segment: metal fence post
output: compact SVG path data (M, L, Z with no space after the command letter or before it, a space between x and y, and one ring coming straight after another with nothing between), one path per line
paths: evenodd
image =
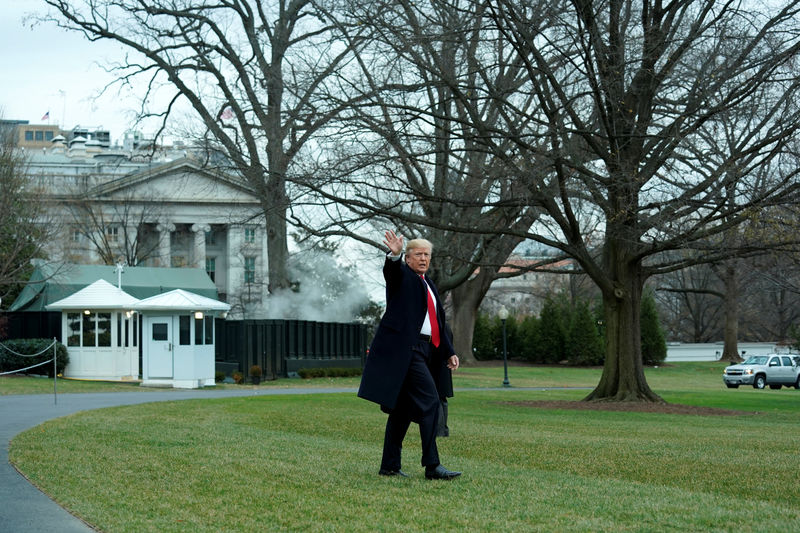
M54 355L53 359L54 365L54 405L57 405L57 342L56 338L53 338L53 349Z

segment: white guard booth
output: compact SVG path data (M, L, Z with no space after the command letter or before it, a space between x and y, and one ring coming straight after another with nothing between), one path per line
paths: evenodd
M214 318L227 316L230 306L226 303L179 289L140 300L134 308L142 315L142 385L181 388L195 388L215 385L215 341Z
M132 309L141 301L106 281L101 279L73 294L46 306L47 310L62 311L62 338L67 348L70 360L64 371L64 377L81 379L121 381L139 379L138 318Z

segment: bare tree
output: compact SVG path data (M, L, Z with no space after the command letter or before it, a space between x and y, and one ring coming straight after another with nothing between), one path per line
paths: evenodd
M719 280L708 265L701 264L665 274L657 278L657 287L656 298L659 304L661 317L667 331L668 340L696 343L712 342L718 340L722 327L720 323L724 312L720 304L721 291L719 287Z
M500 127L500 107L490 100L463 105L453 93L454 88L431 78L431 68L438 68L437 74L504 94L512 93L526 82L522 65L507 60L512 51L498 32L486 33L486 4L466 2L439 3L422 10L409 2L350 2L350 16L362 26L373 27L371 44L358 57L357 65L340 74L349 94L357 96L359 105L348 108L330 128L331 135L318 141L325 155L320 164L306 169L313 181L306 186L316 194L311 203L324 206L329 220L320 220L318 209L312 222L302 222L299 210L295 210L297 223L316 236L346 235L380 247L379 227L395 227L407 237L425 236L436 244L432 275L442 293L448 294L455 348L466 363L472 362L472 335L478 308L492 281L501 277L518 275L559 258L500 273L500 268L537 218L537 207L513 202L507 207L502 203L520 193L512 178L501 174L505 167L496 155L477 142L483 132L471 122L470 113L478 113L485 124ZM455 220L459 228L471 225L483 228L480 232L451 231ZM498 151L513 151L513 140L499 140ZM481 57L492 56L492 66L480 69ZM520 112L529 111L534 100L520 102ZM508 229L517 229L519 234L503 233ZM524 129L525 117L515 127Z
M797 2L781 2L750 11L745 4L704 1L636 2L580 0L548 3L546 7L512 0L474 2L395 2L381 5L389 16L404 22L415 17L429 27L446 5L486 10L485 24L471 37L480 53L455 58L470 68L454 72L444 60L424 61L427 86L444 90L459 112L460 127L446 129L469 150L484 153L482 178L492 182L492 194L475 202L482 217L433 218L417 211L415 222L455 235L505 235L532 239L569 255L598 286L603 297L607 346L603 376L587 400L662 401L649 387L644 375L639 334L639 310L644 283L652 276L748 252L751 241L728 243L719 237L767 207L797 200L797 168L777 164L771 173L760 171L787 151L800 123L797 102L799 86L794 62L800 49ZM444 209L462 204L447 176L439 188L416 189ZM419 50L429 43L416 27L398 23L391 36L402 43L402 50ZM523 70L524 83L502 88L485 75L512 64ZM735 125L724 149L708 144L731 116ZM431 126L440 115L437 108L405 105L407 112L428 120ZM508 216L530 207L537 217L527 226ZM411 189L408 175L385 173ZM494 45L511 51L502 57L486 52ZM408 201L398 201L392 210L397 211ZM408 95L408 88L399 86L394 90Z
M89 191L82 191L73 195L62 203L69 212L72 220L70 227L90 242L95 252L105 265L114 265L121 261L130 266L137 266L158 254L159 244L157 240L145 238L146 225L160 218L161 210L158 203L148 201L144 198L136 198L131 193L122 198L109 199L96 197Z
M79 1L45 0L56 12L46 19L62 27L83 33L89 40L112 40L132 52L124 64L114 66L121 83L132 83L136 78L145 80L147 90L142 99L141 117L156 116L163 118L162 132L181 102L187 103L206 129L205 134L216 150L221 150L225 160L212 163L229 165L245 178L260 201L266 219L269 289L273 292L289 287L286 209L289 205L288 187L292 164L316 132L339 112L317 97L330 75L340 69L361 41L357 28L350 31L348 40L339 39L338 21L333 17L325 0L280 0L267 2L251 0L91 0ZM154 94L170 94L166 109L148 109Z
M54 232L56 225L50 223L42 204L37 198L38 194L26 174L26 162L23 156L15 147L7 131L3 130L0 134L0 209L0 298L7 307L12 303L13 297L28 281L32 271L31 260L44 257L43 248Z

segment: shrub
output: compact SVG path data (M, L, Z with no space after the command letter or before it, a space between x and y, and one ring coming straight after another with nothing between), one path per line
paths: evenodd
M495 341L496 337L493 324L486 314L480 313L476 319L473 331L473 355L478 360L489 360L498 358L495 349Z
M567 333L567 360L570 365L601 365L604 360L604 346L602 338L597 328L596 321L587 304L583 302L573 311L570 327Z
M49 360L53 358L52 339L17 339L0 342L0 372L7 372L29 367ZM61 375L69 362L67 348L58 341L56 345L57 371ZM45 374L53 378L53 365L50 363L31 369L23 373L30 374ZM14 352L27 355L44 352L34 357L16 356Z
M537 317L530 315L524 318L519 324L518 330L520 350L517 356L527 361L536 363L541 362L538 351L539 345L539 321Z
M565 311L562 306L552 298L548 298L545 302L542 308L539 319L539 346L540 356L536 358L541 362L546 363L557 363L565 359L566 352L565 348L566 336Z
M232 374L232 378L236 384L242 384L244 381L244 375L240 372L235 370Z
M225 373L221 371L215 371L215 382L218 383L224 381L225 377Z
M308 379L324 377L352 377L361 375L363 369L354 367L331 367L329 368L302 368L298 370L298 375L304 379Z
M254 377L259 378L262 376L262 370L260 366L258 365L252 365L249 370L249 373L250 377Z
M641 340L642 360L645 365L657 365L662 363L666 359L667 351L664 333L660 326L655 299L651 291L647 291L642 298L640 312L640 324Z

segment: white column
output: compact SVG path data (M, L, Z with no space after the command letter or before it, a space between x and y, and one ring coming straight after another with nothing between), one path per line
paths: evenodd
M226 279L227 289L230 294L240 294L244 279L243 244L243 228L239 225L227 225L226 246L226 265L227 266Z
M157 229L159 233L159 266L164 267L171 267L171 234L175 229L175 225L168 222L158 224Z
M197 268L205 268L206 252L206 233L211 229L209 224L201 223L196 223L191 226L191 230L194 234L193 262L193 266Z

